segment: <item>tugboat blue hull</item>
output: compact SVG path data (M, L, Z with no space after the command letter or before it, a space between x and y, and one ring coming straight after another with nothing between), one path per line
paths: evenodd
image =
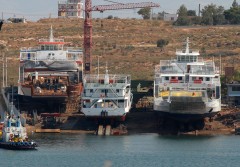
M0 142L0 148L12 150L36 150L37 144L34 142Z

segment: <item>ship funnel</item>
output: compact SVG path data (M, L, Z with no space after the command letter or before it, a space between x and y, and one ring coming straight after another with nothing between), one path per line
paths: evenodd
M106 65L106 73L104 79L104 84L109 84L109 76L107 68L107 63Z
M51 26L49 40L50 42L54 42L53 31L52 26Z

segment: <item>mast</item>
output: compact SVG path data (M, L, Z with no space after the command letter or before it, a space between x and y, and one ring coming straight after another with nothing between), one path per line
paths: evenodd
M107 62L106 64L106 72L104 80L104 84L109 84L109 76L107 66Z
M53 32L52 25L51 26L49 40L50 42L54 42Z
M186 44L186 53L189 54L189 37L187 37Z

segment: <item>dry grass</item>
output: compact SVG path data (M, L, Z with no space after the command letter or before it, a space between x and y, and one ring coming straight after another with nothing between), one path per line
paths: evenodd
M169 22L158 21L123 19L111 20L105 19L104 20L96 19L93 22L93 44L92 59L93 69L96 68L97 62L97 58L99 55L102 67L101 70L103 72L106 61L109 65L109 69L111 73L122 73L131 74L133 79L153 80L153 72L154 66L162 59L169 59L176 56L174 54L176 48L182 48L182 42L188 37L190 37L191 44L191 48L195 48L201 50L206 50L206 55L211 54L217 55L221 53L226 53L222 55L224 64L225 66L230 65L232 60L236 60L239 55L240 42L239 41L240 31L239 27L212 27L178 28L173 27ZM69 42L68 46L82 46L83 42L83 19L45 19L34 23L20 24L4 24L2 30L0 33L0 44L6 42L8 50L6 54L10 57L18 58L20 47L29 47L37 45L38 39L48 37L50 25L52 25L54 29L54 36L59 38L64 38L66 42ZM11 70L9 70L9 74L17 83L18 73L17 62L12 61ZM156 41L160 39L165 39L169 40L169 44L162 53L156 45ZM229 56L230 51L234 53L234 55Z

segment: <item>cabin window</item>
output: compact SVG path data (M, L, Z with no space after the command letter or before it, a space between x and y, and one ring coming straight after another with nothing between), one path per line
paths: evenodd
M193 58L194 63L195 62L197 61L197 57L195 55Z
M182 80L182 77L178 77L178 80Z
M16 123L11 123L11 126L16 126Z
M53 46L52 45L48 47L50 48L48 49L53 50Z
M232 89L232 91L240 91L240 87L238 86L233 86Z
M203 77L198 77L200 78L198 79L203 81Z
M196 77L192 77L193 82L195 79L196 81Z
M73 58L73 60L76 60L76 55L74 53Z
M216 89L216 99L219 99L220 97L220 86L217 86ZM240 88L240 87L239 86L239 88Z
M178 62L181 61L181 57L178 56L177 58Z
M190 62L193 62L193 56L190 56Z
M185 56L181 56L181 61L184 62L185 62Z
M206 77L206 81L210 81L210 77Z
M165 77L165 81L166 79L168 82L169 78L170 77Z
M21 53L21 59L23 60L27 58L27 54L25 53Z

